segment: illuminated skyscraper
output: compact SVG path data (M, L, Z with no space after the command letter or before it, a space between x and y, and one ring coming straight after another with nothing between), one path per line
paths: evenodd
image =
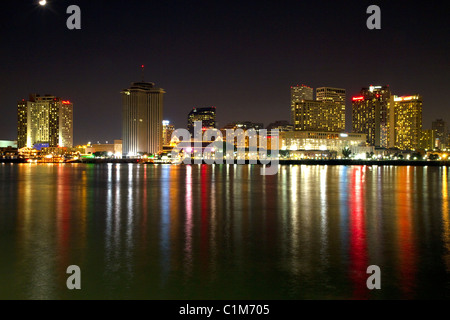
M332 117L338 121L337 126L339 129L338 131L345 131L345 121L346 99L346 89L327 87L316 88L316 100L328 103L331 106L332 112L337 112L336 117Z
M299 131L319 131L340 132L345 130L345 123L342 123L341 119L341 108L339 104L333 102L329 102L308 100L304 100L295 103L292 116L293 120L294 130Z
M420 148L421 144L420 142L422 134L422 97L418 95L413 96L394 97L393 117L389 116L390 121L393 126L393 130L392 131L394 139L394 147L404 150L416 150Z
M291 86L291 120L293 124L294 122L294 115L296 103L300 103L304 100L313 100L313 88L309 87L305 85L300 85L302 86L296 85L298 86Z
M154 83L144 82L134 82L130 88L122 91L123 119L123 155L126 157L132 157L146 153L154 154L159 152L163 149L162 145L163 141L163 130L162 126L163 116L163 97L165 93L163 89L155 87Z
M378 147L389 147L389 130L391 129L389 126L388 111L392 103L391 92L389 86L371 86L368 88L363 88L359 96L352 98L352 124L354 133L365 133L367 136L367 141L370 145Z
M35 147L40 149L42 147L73 147L73 103L51 95L42 96L34 94L27 100L18 101L18 148L28 147L31 148Z
M214 107L209 107L205 108L194 108L188 115L188 129L191 134L194 134L194 126L195 122L200 121L202 121L202 128L206 129L215 128L216 128L216 108Z

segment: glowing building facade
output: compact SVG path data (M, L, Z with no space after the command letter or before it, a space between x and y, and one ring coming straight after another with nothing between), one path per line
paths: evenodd
M26 147L30 148L51 147L66 147L71 148L73 145L73 104L69 101L50 95L41 96L35 94L30 96L29 100L23 100L18 102L18 148L22 148Z
M408 96L400 97L394 96L393 110L390 110L390 115L389 115L391 131L390 132L391 137L393 137L393 142L392 146L401 150L415 150L420 149L421 143L420 143L422 135L422 97L418 95L413 96Z
M131 87L122 91L123 121L123 153L124 157L133 157L145 154L155 154L163 150L163 98L165 93L164 89L156 88L154 83L143 82L132 83Z
M295 103L292 116L293 120L294 130L299 131L321 131L338 132L345 131L345 119L342 123L342 114L341 107L338 103L331 102L307 100L303 100Z
M345 131L345 121L346 99L346 90L341 88L326 87L316 88L316 100L324 102L331 106L331 111L335 113L332 118L337 121L336 126L338 130L336 131Z
M310 87L302 84L301 86L299 85L295 86L291 86L291 122L294 123L295 119L294 117L296 104L301 102L304 100L313 100L313 88Z
M372 146L388 148L389 146L389 137L390 131L388 113L391 103L392 105L391 92L389 86L371 86L368 88L363 88L358 96L352 98L352 131L356 133L363 133L367 135L367 142Z
M295 151L333 151L342 156L342 151L344 148L348 148L355 154L370 152L373 149L367 148L366 139L366 134L351 133L333 132L305 131L293 131L289 132L280 132L280 150Z

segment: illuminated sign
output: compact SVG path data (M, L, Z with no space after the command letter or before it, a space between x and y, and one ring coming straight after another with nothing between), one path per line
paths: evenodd
M62 101L62 104L66 105L70 105L72 103L69 101Z
M383 87L379 86L370 86L369 89L371 93L372 91L373 93L374 89L380 89Z
M360 101L364 100L364 97L362 96L360 97L353 97L353 101Z
M406 101L417 100L418 98L418 96L409 96L399 97L395 96L394 99L394 101Z

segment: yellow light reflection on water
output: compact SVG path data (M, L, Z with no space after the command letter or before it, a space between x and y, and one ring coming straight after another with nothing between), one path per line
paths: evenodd
M449 209L448 202L449 204L448 193L448 167L443 166L442 185L442 207L443 229L443 237L444 245L446 249L446 253L444 258L445 260L446 268L447 272L450 272L450 228Z
M411 197L413 178L411 175L412 168L408 166L406 167L399 167L397 177L397 202L396 207L397 211L398 249L399 256L398 257L400 282L401 288L407 298L412 298L414 295L416 278L417 260L416 245L414 239L414 233L413 216L414 210Z

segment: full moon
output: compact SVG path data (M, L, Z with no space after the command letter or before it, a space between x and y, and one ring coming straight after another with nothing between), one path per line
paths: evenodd
M39 0L39 4L42 6L45 6L47 2L46 0L42 0L40 2Z

